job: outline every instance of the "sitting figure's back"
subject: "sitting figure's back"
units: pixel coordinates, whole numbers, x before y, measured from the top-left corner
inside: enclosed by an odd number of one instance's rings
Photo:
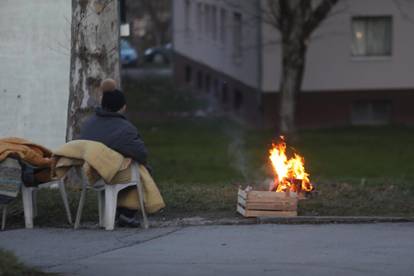
[[[129,157],[141,164],[146,164],[147,155],[147,151],[143,141],[140,136],[135,126],[130,123],[123,114],[125,113],[126,107],[126,102],[123,93],[110,85],[105,85],[105,82],[109,82],[112,80],[105,80],[102,86],[103,93],[100,107],[96,109],[95,114],[88,118],[81,128],[80,139],[91,140],[100,142],[112,149],[120,153],[125,157]]]
[[[126,102],[123,93],[115,88],[116,84],[113,80],[108,79],[102,82],[101,88],[103,93],[101,101],[101,107],[97,108],[94,115],[89,118],[82,124],[80,134],[80,139],[96,141],[102,143],[126,157],[129,157],[141,164],[146,165],[147,161],[147,151],[143,141],[138,132],[135,126],[130,123],[123,114],[126,112]],[[118,225],[123,226],[136,226],[140,223],[135,219],[136,210],[122,208],[118,208]]]

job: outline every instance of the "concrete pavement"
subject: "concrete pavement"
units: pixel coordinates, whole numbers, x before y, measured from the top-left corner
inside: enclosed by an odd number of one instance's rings
[[[45,271],[62,272],[68,275],[226,275],[397,275],[414,275],[414,223],[382,223],[378,224],[338,224],[316,225],[272,225],[206,226],[158,228],[146,230],[119,230],[112,232],[98,230],[43,229],[6,231],[0,234],[0,247],[14,251],[27,264],[38,266]]]

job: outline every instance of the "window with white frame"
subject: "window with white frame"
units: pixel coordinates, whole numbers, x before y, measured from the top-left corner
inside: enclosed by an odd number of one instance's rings
[[[216,6],[212,6],[211,13],[211,18],[212,34],[212,38],[215,42],[217,39],[217,8]]]
[[[227,29],[227,12],[223,7],[220,11],[220,41],[223,45],[224,44],[226,43]]]
[[[392,52],[392,16],[359,16],[352,18],[352,56],[391,56]]]
[[[242,29],[243,31],[242,24],[242,14],[238,12],[234,12],[233,15],[233,46],[234,58],[238,58],[242,56]]]

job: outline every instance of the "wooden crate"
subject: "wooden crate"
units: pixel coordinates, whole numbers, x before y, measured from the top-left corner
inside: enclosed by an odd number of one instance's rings
[[[298,199],[296,194],[283,193],[279,192],[269,191],[246,191],[239,189],[238,193],[238,197],[237,210],[240,214],[246,217],[258,217],[262,216],[271,217],[288,217],[297,216],[297,205]]]

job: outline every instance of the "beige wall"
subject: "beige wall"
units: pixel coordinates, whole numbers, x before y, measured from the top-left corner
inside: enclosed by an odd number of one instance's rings
[[[69,90],[70,36],[71,0],[1,0],[0,19],[0,137],[9,136],[20,136],[53,148],[65,142],[66,127],[67,105]]]
[[[358,90],[365,89],[401,89],[414,87],[414,1],[368,0],[342,0],[337,8],[341,10],[338,14],[325,21],[312,39],[308,53],[303,88],[306,91]],[[351,16],[363,16],[378,15],[393,15],[393,30],[392,57],[374,57],[356,58],[351,56]],[[263,23],[263,79],[262,86],[265,91],[277,91],[279,86],[281,56],[280,51],[280,44],[276,43],[278,39],[278,32]],[[404,18],[403,14],[396,6],[396,2],[401,3],[403,12],[409,18]]]
[[[238,1],[234,0],[190,0],[190,5],[189,30],[186,29],[186,25],[185,0],[174,0],[173,11],[173,33],[174,49],[180,54],[211,67],[241,81],[246,85],[257,88],[260,80],[259,80],[258,35],[258,25],[256,9],[257,2],[253,0]],[[201,32],[198,27],[199,18],[197,11],[197,3],[210,4],[217,6],[217,40],[213,39],[211,34],[205,32],[206,27],[205,16],[202,16],[202,27]],[[242,14],[243,30],[242,56],[238,58],[234,57],[233,44],[233,12],[239,12]],[[227,23],[223,25],[226,29],[226,38],[224,44],[220,38],[220,28],[221,30],[220,10],[221,6],[225,8],[227,12]]]

